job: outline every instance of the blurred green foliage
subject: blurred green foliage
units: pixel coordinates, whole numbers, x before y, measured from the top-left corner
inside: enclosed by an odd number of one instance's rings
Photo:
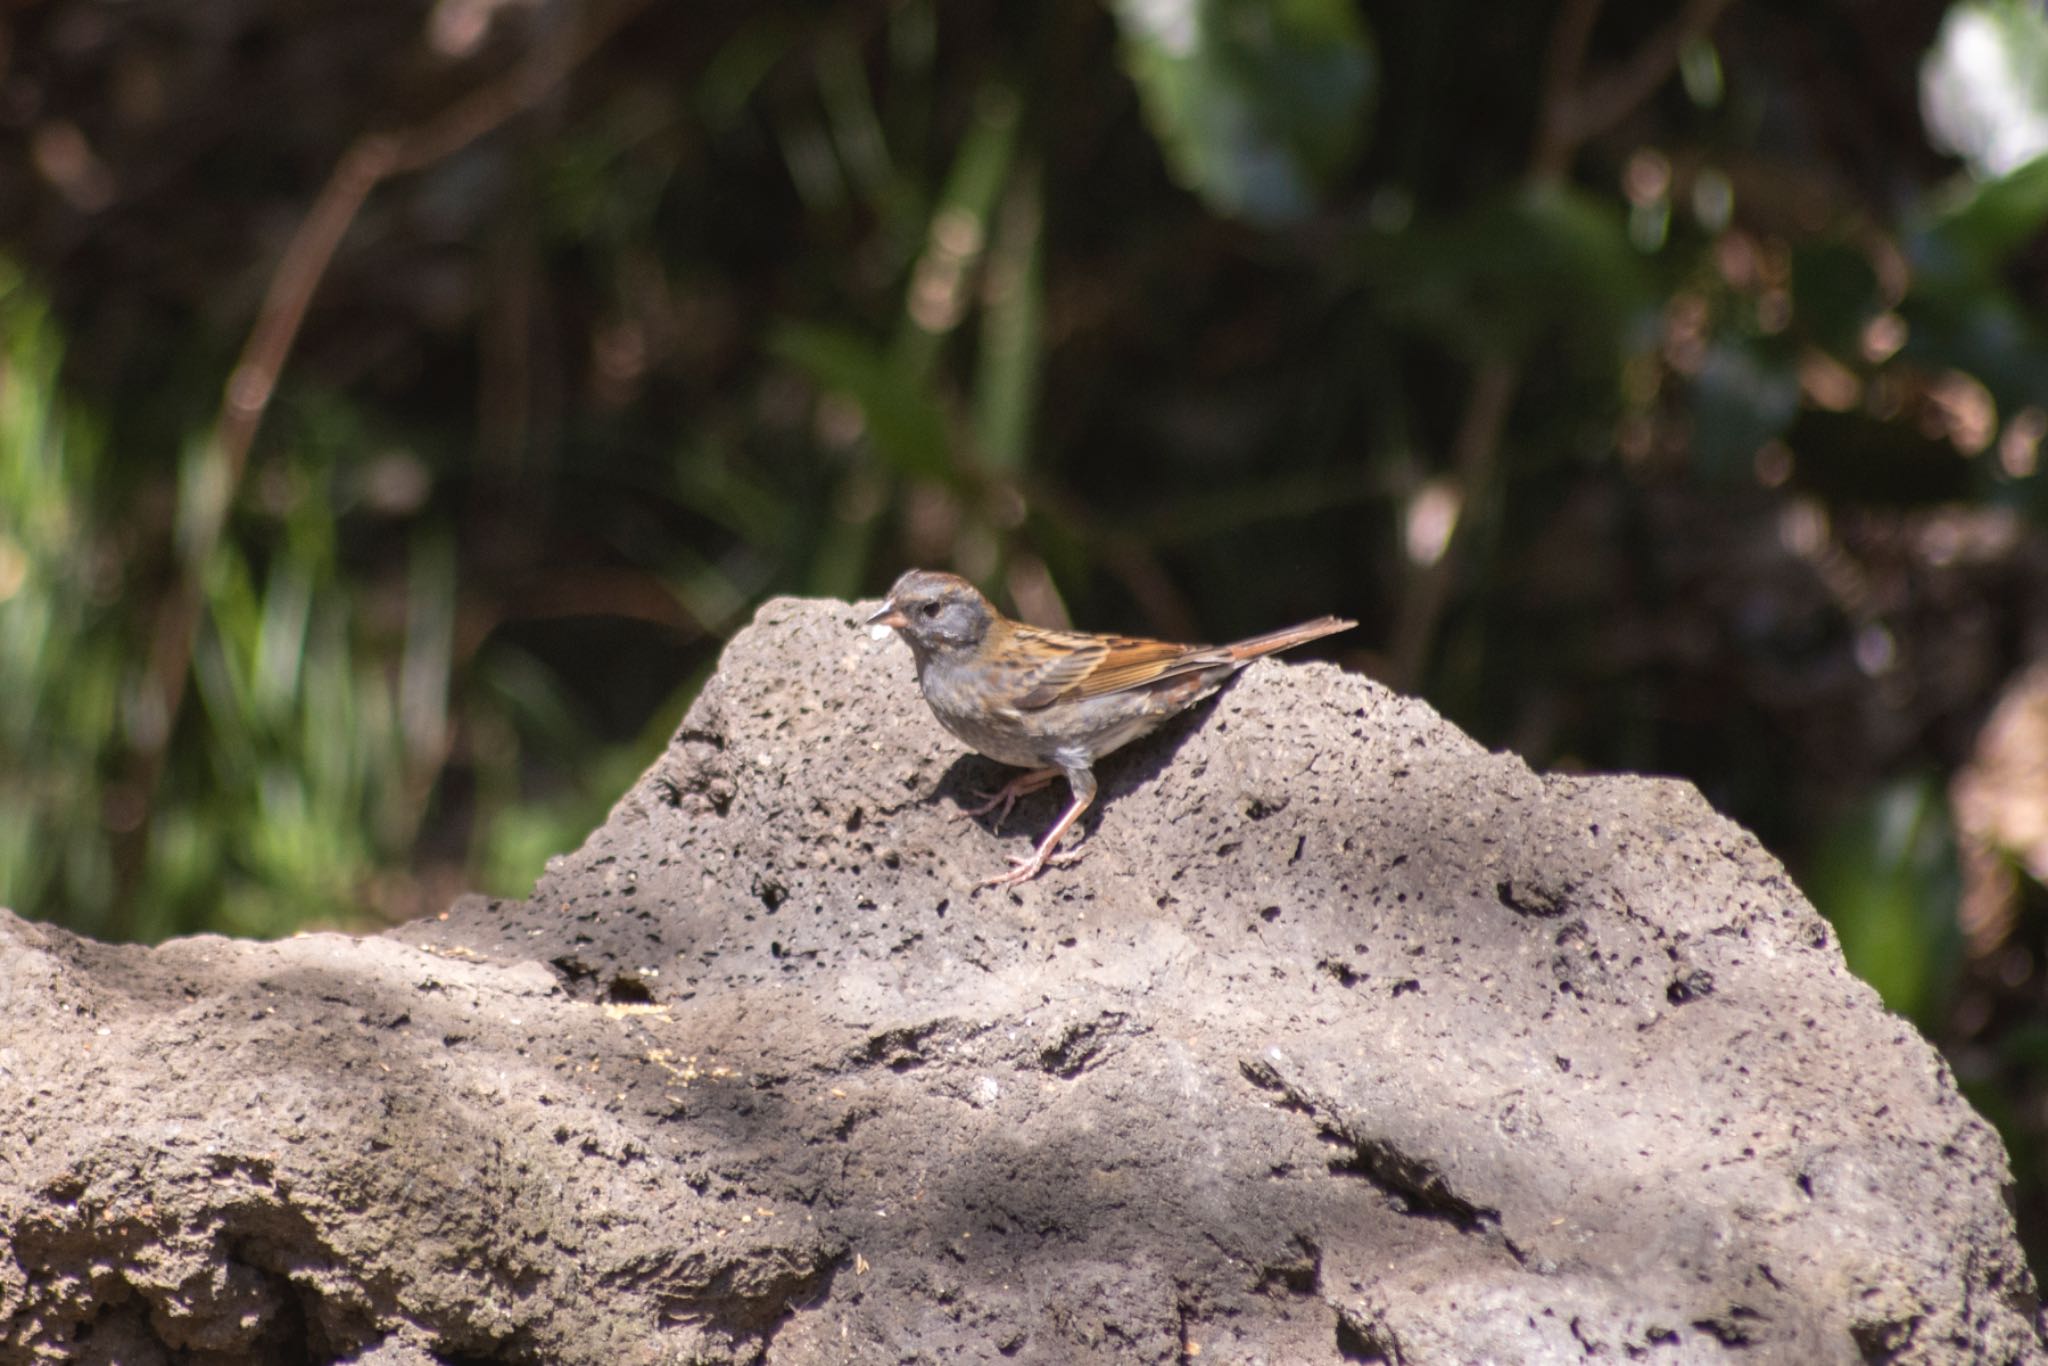
[[[228,529],[211,527],[222,498],[215,458],[202,441],[189,443],[177,464],[176,549],[190,554],[201,603],[190,659],[191,715],[153,770],[134,737],[162,734],[168,722],[152,680],[147,617],[122,595],[124,534],[111,515],[118,498],[100,430],[60,394],[57,337],[48,312],[17,271],[0,278],[0,585],[10,590],[0,620],[7,784],[0,786],[0,883],[12,905],[54,908],[79,929],[150,940],[191,928],[276,936],[308,923],[359,923],[387,870],[402,868],[415,849],[449,746],[456,556],[447,529],[422,521],[407,531],[395,601],[376,602],[343,560],[337,491],[363,433],[318,413]],[[503,663],[478,672],[472,722],[499,735],[492,762],[478,765],[473,863],[483,880],[514,887],[560,846],[565,826],[589,822],[630,776],[617,764],[591,766],[572,800],[535,805],[520,795],[520,747],[553,739],[572,749],[584,733],[547,674]],[[147,817],[148,842],[133,838]]]
[[[1376,75],[1375,54],[1351,0],[1196,0],[1190,3],[1122,0],[1116,7],[1127,65],[1175,176],[1220,213],[1272,225],[1307,216],[1349,162],[1366,133]]]
[[[210,6],[204,19],[65,0],[0,17],[0,119],[0,325],[0,902],[112,938],[366,923],[436,910],[464,886],[520,894],[657,752],[726,635],[771,591],[864,595],[911,562],[962,569],[1027,616],[1214,639],[1329,610],[1366,623],[1348,659],[1541,765],[1680,772],[1783,855],[1837,926],[1853,967],[1941,1042],[2033,1172],[2048,1113],[2048,937],[2030,900],[1994,946],[1961,936],[1949,790],[2001,689],[2048,646],[2048,555],[2038,458],[2048,414],[2048,31],[2034,3],[1633,7],[1147,0],[1076,6],[531,4]],[[332,258],[297,248],[364,145],[404,148],[350,209]],[[267,402],[251,402],[245,344],[295,286],[310,300]],[[2030,1174],[2022,1212],[2048,1229],[2048,1195]]]
[[[60,343],[53,321],[16,271],[0,263],[0,599],[0,689],[6,780],[0,783],[0,880],[12,904],[77,909],[106,907],[115,891],[109,837],[101,812],[100,765],[118,730],[122,642],[110,629],[103,587],[96,591],[93,537],[103,493],[99,435],[85,418],[67,409],[58,390]]]
[[[1890,1007],[1928,1027],[1939,1025],[1935,1013],[1949,984],[1954,983],[1964,947],[1954,911],[1959,893],[1953,835],[1939,783],[1905,777],[1859,800],[1827,830],[1802,882],[1810,897],[1831,911],[1849,967],[1878,990]]]

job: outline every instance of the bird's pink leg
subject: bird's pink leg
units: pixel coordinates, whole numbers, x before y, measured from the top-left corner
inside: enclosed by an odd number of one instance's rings
[[[998,831],[1017,800],[1039,790],[1061,775],[1062,770],[1055,766],[1023,773],[1011,780],[993,794],[977,794],[984,799],[977,805],[960,808],[957,818],[974,818],[1000,808],[992,825],[993,829]]]
[[[1006,872],[992,876],[977,885],[977,890],[981,887],[1017,885],[1034,878],[1049,861],[1060,862],[1080,857],[1079,852],[1053,860],[1053,853],[1063,836],[1093,801],[1097,787],[1091,771],[1083,769],[1065,771],[1074,792],[1074,799],[1058,821],[1028,858],[1011,858],[1013,867]]]

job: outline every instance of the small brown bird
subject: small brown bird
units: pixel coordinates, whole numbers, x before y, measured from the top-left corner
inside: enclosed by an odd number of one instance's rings
[[[923,696],[942,726],[973,749],[996,761],[1030,770],[963,814],[974,816],[999,808],[998,825],[1017,799],[1065,774],[1074,798],[1029,858],[1011,858],[1014,867],[978,885],[1021,884],[1041,872],[1060,840],[1097,795],[1092,766],[1101,757],[1146,733],[1217,690],[1231,675],[1258,657],[1354,627],[1353,621],[1328,616],[1224,646],[1187,645],[1127,636],[1059,631],[1025,625],[1004,617],[968,581],[949,573],[913,570],[901,576],[867,624],[895,629],[911,647]]]

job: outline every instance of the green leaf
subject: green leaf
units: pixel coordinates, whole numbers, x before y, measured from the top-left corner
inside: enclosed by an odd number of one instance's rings
[[[2039,323],[2037,309],[2017,298],[2007,276],[2008,261],[2037,241],[2048,220],[2048,156],[2000,178],[1976,184],[1919,215],[1920,221],[1906,231],[1905,243],[1912,270],[1912,289],[1898,310],[1908,323],[1907,356],[1923,365],[1969,372],[1987,386],[2002,411],[2048,401],[2048,334]]]
[[[996,240],[992,245],[979,351],[979,369],[974,390],[976,446],[981,459],[991,470],[1016,471],[1025,465],[1038,396],[1043,354],[1044,281],[1043,276],[1044,216],[1036,173],[1018,177],[1000,216]]]
[[[1137,86],[1147,117],[1177,178],[1219,213],[1268,224],[1298,219],[1311,211],[1320,195],[1350,165],[1363,139],[1376,90],[1378,64],[1368,31],[1348,0],[1115,0],[1126,66]]]
[[[1801,332],[1837,357],[1853,357],[1858,353],[1864,328],[1883,307],[1883,292],[1866,249],[1839,239],[1795,244],[1791,277],[1794,317],[1798,320]]]
[[[945,418],[935,397],[886,351],[851,331],[818,325],[786,324],[777,329],[769,342],[774,353],[805,371],[820,388],[846,396],[861,408],[875,452],[901,473],[950,482],[951,470]]]
[[[937,360],[940,344],[966,317],[971,290],[991,238],[990,223],[1007,182],[1017,140],[1020,106],[1013,91],[993,83],[979,90],[974,115],[926,226],[924,244],[912,274],[896,346],[896,357],[904,373],[923,380]]]
[[[1737,483],[1749,481],[1757,448],[1785,432],[1799,414],[1800,396],[1794,363],[1785,348],[1723,339],[1713,344],[1692,383],[1693,455],[1696,467],[1710,478]]]
[[[2035,242],[2048,218],[2048,155],[1995,179],[1970,183],[1935,206],[1934,210],[1908,238],[1908,251],[1916,270],[1943,278],[1986,279],[1995,275],[2012,255]]]
[[[1644,314],[1652,302],[1641,255],[1630,243],[1624,213],[1615,202],[1562,186],[1521,190],[1485,203],[1449,222],[1409,222],[1393,233],[1373,231],[1359,240],[1359,260],[1365,283],[1386,313],[1427,333],[1470,360],[1518,356],[1563,336],[1604,360],[1617,346],[1624,330]]]
[[[452,725],[449,709],[457,612],[457,560],[452,538],[436,526],[416,533],[409,566],[405,642],[400,671],[399,720],[409,761],[423,776],[437,772],[443,759]]]
[[[1806,883],[1816,905],[1835,926],[1850,969],[1877,989],[1889,1007],[1915,1019],[1926,1020],[1953,979],[1961,944],[1953,915],[1957,892],[1948,810],[1938,781],[1914,778],[1895,781],[1849,811],[1826,832]]]
[[[1966,0],[1950,7],[1920,72],[1923,115],[1931,144],[1964,158],[1977,178],[2000,177],[2048,152],[2048,19],[2037,0]]]

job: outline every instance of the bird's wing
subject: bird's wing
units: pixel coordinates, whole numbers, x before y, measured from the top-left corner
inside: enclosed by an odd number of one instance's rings
[[[1213,650],[1168,642],[1134,637],[1058,632],[1032,627],[1018,627],[1018,644],[1044,660],[1030,675],[1014,705],[1021,710],[1038,710],[1064,699],[1083,699],[1136,688],[1221,662]]]

